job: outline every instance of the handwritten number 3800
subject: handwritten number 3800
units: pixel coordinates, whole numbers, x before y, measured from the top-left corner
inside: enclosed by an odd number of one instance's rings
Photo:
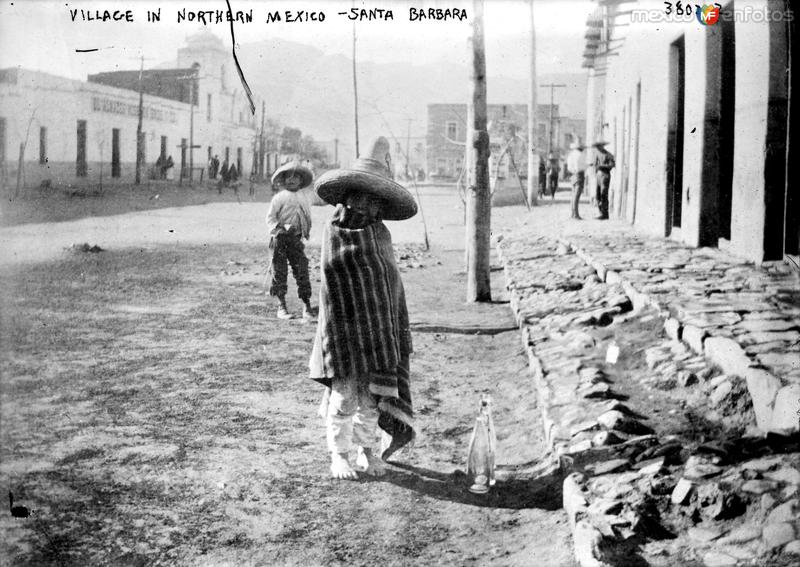
[[[692,4],[687,4],[684,8],[683,3],[679,1],[675,3],[675,14],[679,16],[685,15],[690,16],[692,15]],[[666,5],[665,12],[667,15],[671,15],[673,12],[673,2],[662,2]],[[717,3],[713,3],[720,11],[722,8],[721,4]],[[696,11],[701,11],[701,7],[698,5],[693,5]]]

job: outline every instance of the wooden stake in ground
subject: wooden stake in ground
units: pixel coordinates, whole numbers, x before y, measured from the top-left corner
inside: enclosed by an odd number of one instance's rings
[[[489,182],[489,135],[487,129],[487,96],[484,39],[483,0],[474,0],[474,8],[472,50],[473,55],[472,82],[473,92],[472,101],[474,110],[471,141],[474,152],[474,177],[467,196],[467,207],[466,246],[468,251],[467,280],[467,302],[491,302],[490,264],[491,212],[491,200]]]
[[[538,188],[538,157],[536,154],[536,133],[537,99],[536,55],[535,36],[534,9],[534,1],[530,0],[530,32],[531,36],[530,53],[530,71],[529,94],[528,125],[528,164],[527,187],[527,204],[537,204]]]

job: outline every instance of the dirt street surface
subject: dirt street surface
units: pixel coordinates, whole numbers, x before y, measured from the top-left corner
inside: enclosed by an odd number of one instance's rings
[[[504,294],[502,272],[492,272],[495,304],[464,304],[463,231],[458,197],[442,191],[426,190],[423,201],[433,249],[424,251],[421,218],[391,226],[407,292],[415,347],[412,363],[412,385],[419,436],[415,446],[393,456],[389,474],[380,480],[336,481],[329,478],[323,423],[315,412],[323,390],[306,378],[314,325],[275,319],[275,305],[263,294],[265,273],[264,203],[244,201],[0,229],[3,245],[2,262],[0,425],[2,444],[0,482],[14,494],[15,503],[34,510],[28,519],[0,514],[0,563],[10,565],[461,565],[574,566],[571,538],[561,494],[562,479],[545,453],[540,413],[518,332]],[[470,494],[464,474],[467,446],[481,393],[492,395],[499,445],[498,483],[487,496]],[[332,209],[322,206],[314,211],[316,227],[308,249],[318,289],[318,250],[321,225]],[[290,276],[290,310],[300,311]]]

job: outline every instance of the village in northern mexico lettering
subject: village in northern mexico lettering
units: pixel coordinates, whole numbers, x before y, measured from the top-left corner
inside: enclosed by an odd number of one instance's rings
[[[183,7],[175,10],[175,18],[178,23],[188,22],[206,25],[231,22],[242,23],[262,22],[267,23],[324,22],[327,17],[325,11],[313,10],[273,10],[266,6],[261,19],[253,10],[193,10]],[[117,10],[108,10],[77,8],[71,8],[66,4],[72,22],[136,22],[135,11],[131,9]],[[468,17],[466,8],[440,8],[408,7],[407,20],[414,22],[437,21],[466,21]],[[336,15],[351,21],[395,21],[395,10],[388,8],[357,8],[353,7],[346,10],[337,10]],[[162,8],[153,10],[147,9],[139,16],[149,22],[154,23],[162,21]],[[398,18],[402,17],[398,12]]]

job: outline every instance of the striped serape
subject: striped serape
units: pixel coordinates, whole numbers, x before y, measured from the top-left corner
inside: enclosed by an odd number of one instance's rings
[[[413,436],[413,413],[410,389],[409,358],[412,348],[407,309],[402,281],[395,260],[389,231],[381,221],[359,229],[344,228],[339,224],[346,212],[341,206],[326,227],[322,244],[320,300],[318,326],[310,362],[311,378],[330,387],[332,377],[363,380],[359,389],[364,386],[378,399],[379,426],[398,443],[409,442]]]

